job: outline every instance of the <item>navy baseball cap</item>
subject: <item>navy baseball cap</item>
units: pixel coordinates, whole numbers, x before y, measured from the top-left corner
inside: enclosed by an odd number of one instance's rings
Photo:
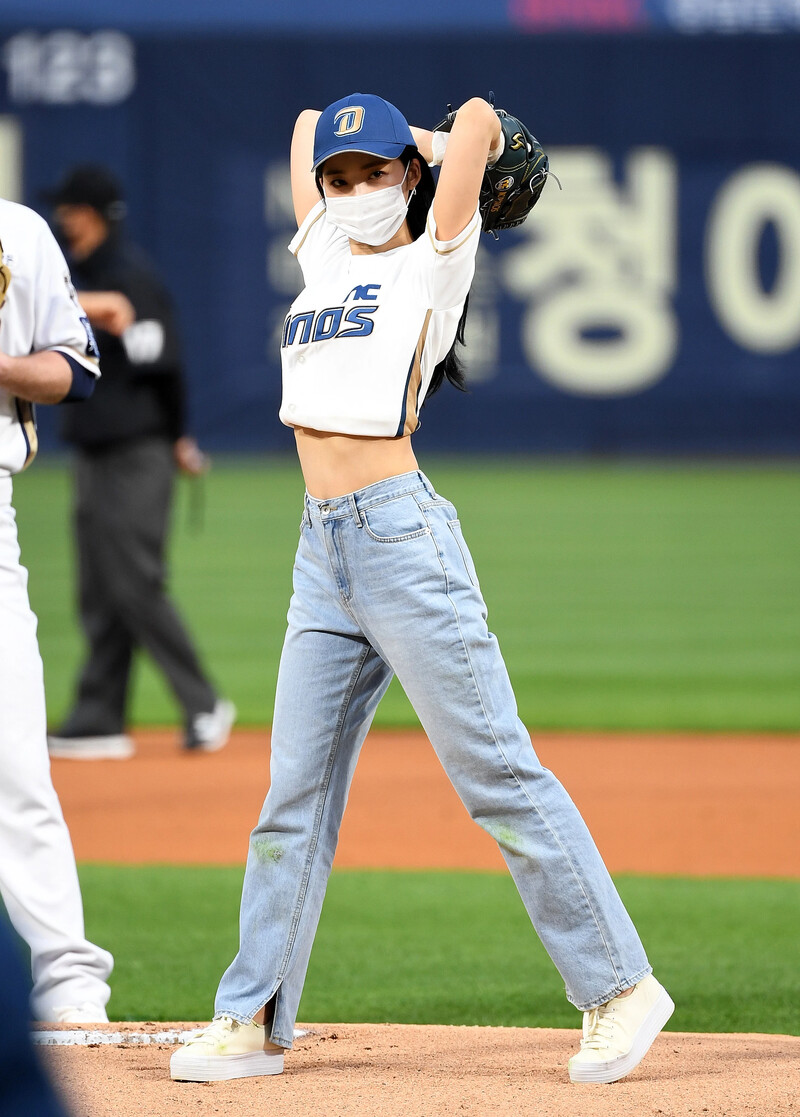
[[[318,170],[321,164],[334,154],[356,151],[391,159],[398,158],[408,146],[416,147],[410,128],[404,117],[394,105],[376,95],[355,93],[334,102],[326,108],[317,122],[314,139],[313,170]]]

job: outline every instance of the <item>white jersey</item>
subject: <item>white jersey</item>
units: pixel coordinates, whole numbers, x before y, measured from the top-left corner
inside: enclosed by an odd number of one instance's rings
[[[481,221],[477,211],[467,227],[450,242],[437,241],[431,211],[424,234],[411,244],[381,253],[352,255],[347,236],[327,221],[322,200],[309,213],[288,247],[300,262],[306,286],[293,303],[284,324],[281,347],[283,391],[280,419],[285,424],[344,434],[397,437],[413,432],[435,368],[451,348],[474,271]]]
[[[36,351],[51,350],[60,352],[99,376],[98,353],[89,322],[77,299],[64,257],[47,223],[36,213],[21,205],[0,198],[0,253],[3,259],[0,274],[0,351],[12,357],[27,356]],[[11,395],[0,387],[0,476],[9,476],[25,468],[35,456],[37,443],[32,405]]]

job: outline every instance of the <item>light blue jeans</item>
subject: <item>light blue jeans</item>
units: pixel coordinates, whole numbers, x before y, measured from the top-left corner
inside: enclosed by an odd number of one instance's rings
[[[272,1042],[291,1048],[295,1019],[353,773],[378,702],[396,673],[444,768],[471,817],[497,841],[539,937],[564,980],[568,999],[584,1011],[607,1001],[651,971],[643,947],[580,814],[557,779],[539,763],[522,722],[496,638],[488,629],[486,610],[454,506],[437,494],[423,473],[400,475],[342,497],[323,502],[306,496],[287,631],[279,672],[272,736],[271,785],[250,844],[242,896],[239,952],[220,982],[214,1011],[246,1023],[274,997]]]

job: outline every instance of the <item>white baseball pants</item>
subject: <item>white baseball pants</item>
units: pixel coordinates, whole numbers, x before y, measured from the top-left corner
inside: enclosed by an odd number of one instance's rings
[[[51,779],[46,740],[46,719],[43,674],[36,633],[37,622],[27,598],[27,572],[20,564],[11,479],[0,477],[0,895],[14,928],[30,947],[33,982],[31,1006],[34,1019],[53,1020],[55,1007],[88,1003],[105,1006],[111,993],[106,980],[113,967],[113,956],[85,939],[82,900],[71,841]]]

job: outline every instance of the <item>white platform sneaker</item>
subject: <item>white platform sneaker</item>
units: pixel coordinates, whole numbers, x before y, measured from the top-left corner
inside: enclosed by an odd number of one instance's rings
[[[170,1062],[171,1079],[182,1081],[205,1082],[278,1074],[284,1070],[284,1049],[266,1040],[265,1028],[255,1023],[242,1024],[227,1016],[223,1016],[187,1038],[182,1047],[173,1053]]]
[[[576,1083],[610,1083],[626,1076],[641,1062],[655,1039],[674,1011],[674,1005],[668,993],[651,974],[635,986],[632,994],[615,998],[606,1004],[583,1014],[583,1034],[580,1051],[568,1061],[569,1078]]]

